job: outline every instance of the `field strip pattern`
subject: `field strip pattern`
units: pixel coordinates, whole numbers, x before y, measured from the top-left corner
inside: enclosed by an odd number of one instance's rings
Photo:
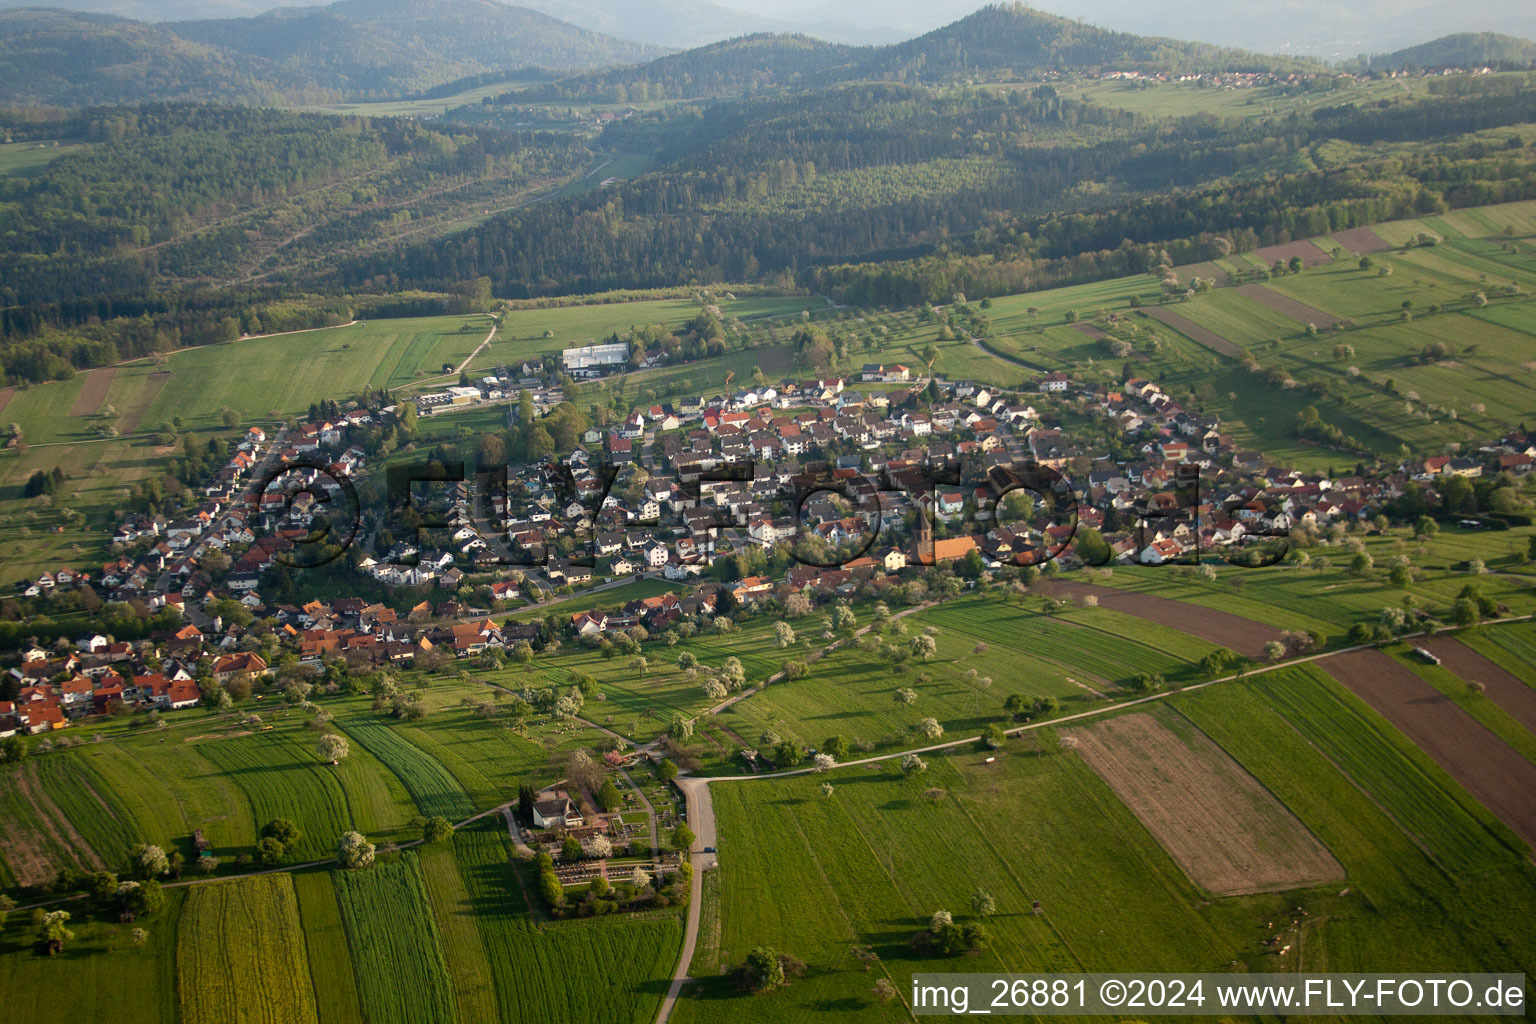
[[[131,405],[123,411],[123,417],[118,427],[121,434],[130,434],[136,432],[147,413],[171,379],[172,373],[166,370],[158,370],[148,374],[145,379],[145,384],[140,388]]]
[[[1467,682],[1481,682],[1485,687],[1486,696],[1528,730],[1536,734],[1536,691],[1502,667],[1452,637],[1437,637],[1426,640],[1423,646],[1438,657],[1445,668]]]
[[[117,371],[112,367],[88,371],[85,375],[85,382],[71,407],[69,415],[73,417],[85,417],[95,415],[105,400]]]
[[[1253,255],[1262,261],[1267,267],[1277,261],[1286,262],[1295,257],[1300,257],[1306,267],[1332,262],[1332,256],[1310,240],[1304,239],[1281,244],[1263,247],[1255,251]]]
[[[1195,606],[1175,600],[1072,581],[1056,580],[1035,585],[1040,592],[1052,596],[1073,599],[1091,595],[1097,597],[1100,606],[1154,622],[1228,648],[1242,655],[1256,658],[1264,654],[1264,644],[1281,638],[1281,630],[1255,621],[1218,610]]]
[[[1138,713],[1115,717],[1072,732],[1079,740],[1078,751],[1162,845],[1196,885],[1219,896],[1289,889],[1342,879],[1345,871],[1331,853],[1294,815],[1222,749],[1200,731],[1180,735],[1164,724],[1156,714]]]
[[[1341,655],[1322,663],[1328,673],[1371,706],[1439,764],[1475,798],[1531,846],[1536,847],[1536,766],[1415,674],[1379,651],[1364,650]]]
[[[1309,323],[1321,328],[1334,325],[1341,322],[1341,318],[1278,292],[1262,284],[1251,283],[1239,286],[1236,290],[1239,294],[1263,306],[1304,324]]]
[[[1390,250],[1392,246],[1369,227],[1357,227],[1331,233],[1333,238],[1348,249],[1360,255],[1379,253]]]
[[[1148,315],[1201,345],[1224,356],[1239,359],[1245,354],[1243,349],[1229,340],[1179,314],[1162,307],[1149,307],[1144,310]]]

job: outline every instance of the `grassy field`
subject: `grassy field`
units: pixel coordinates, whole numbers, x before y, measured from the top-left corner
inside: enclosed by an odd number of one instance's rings
[[[640,917],[607,917],[561,922],[539,922],[533,915],[529,896],[517,874],[522,868],[509,863],[510,848],[503,821],[493,817],[456,834],[453,851],[469,906],[476,908],[474,922],[491,965],[518,965],[494,970],[496,1004],[502,1021],[540,1020],[555,1024],[583,1024],[592,1020],[619,1024],[646,1024],[653,1019],[681,945],[682,923],[677,912],[658,912]]]
[[[314,994],[300,924],[298,902],[290,877],[278,874],[196,887],[190,891],[178,929],[177,976],[182,1021],[192,1024],[317,1024]]]
[[[754,945],[767,944],[806,961],[807,975],[776,994],[741,996],[730,978],[709,978],[687,987],[677,1020],[799,1020],[809,1006],[836,1006],[842,1018],[873,1021],[906,1019],[905,1006],[879,1004],[870,990],[877,977],[888,976],[902,994],[916,971],[1075,971],[1113,965],[1119,969],[1172,970],[1248,957],[1257,966],[1249,920],[1275,904],[1270,897],[1244,897],[1207,905],[1159,846],[1079,758],[1033,745],[1009,748],[992,766],[968,751],[931,759],[923,777],[906,780],[890,769],[851,768],[819,777],[758,783],[716,784],[714,797],[722,852],[719,963],[735,967]],[[994,896],[999,912],[985,923],[990,942],[980,954],[954,959],[917,954],[906,941],[940,908],[969,919],[971,893],[979,887]],[[881,959],[868,972],[850,952],[857,945],[869,945]],[[1041,900],[1043,914],[1030,914],[1031,900]],[[835,787],[829,797],[817,792],[824,781]],[[771,896],[794,891],[794,901]]]
[[[475,368],[513,365],[572,347],[598,343],[614,332],[625,333],[631,328],[652,324],[678,326],[698,315],[702,308],[690,299],[663,299],[516,310],[504,314],[496,339],[473,364]],[[749,296],[737,300],[721,299],[718,304],[724,317],[746,319],[797,315],[803,309],[822,305],[822,301],[801,297]]]
[[[400,782],[362,750],[355,749],[337,766],[321,763],[312,748],[311,734],[283,729],[251,736],[204,741],[199,751],[238,784],[248,797],[257,826],[279,817],[295,821],[304,836],[289,856],[298,861],[318,859],[332,854],[337,836],[352,828],[380,838],[402,828],[416,811]]]
[[[361,1024],[363,1018],[344,925],[329,870],[320,869],[291,874],[294,891],[298,899],[300,916],[318,1017],[320,1024]]]
[[[134,924],[119,924],[115,915],[97,917],[76,909],[67,925],[75,934],[62,955],[51,957],[39,953],[29,914],[11,913],[0,932],[0,992],[4,992],[7,1019],[59,1024],[87,1020],[122,1022],[126,1024],[158,1024],[178,1020],[178,925],[186,892],[167,889],[166,907],[152,918],[142,918]],[[133,943],[131,931],[140,926],[149,934],[143,945]]]
[[[417,857],[408,853],[361,871],[337,871],[332,874],[345,925],[364,1019],[371,1024],[434,1024],[456,1020],[447,965],[444,961],[434,920],[427,906],[425,890]]]
[[[55,140],[42,142],[35,141],[0,144],[0,176],[26,176],[47,166],[62,156],[85,151],[94,144],[78,140]]]
[[[1280,87],[1218,88],[1195,82],[1091,82],[1066,88],[1067,95],[1103,106],[1126,110],[1152,118],[1179,118],[1207,113],[1222,118],[1265,119],[1343,103],[1364,104],[1386,99],[1401,99],[1405,87],[1421,93],[1426,90],[1422,82],[1411,82],[1401,87],[1398,81],[1366,82],[1320,92],[1287,91]]]
[[[967,750],[932,759],[919,779],[903,779],[889,766],[851,768],[809,777],[712,786],[724,868],[706,892],[706,932],[692,972],[707,979],[686,988],[679,1020],[791,1020],[813,1007],[837,1006],[841,1016],[873,1021],[905,1018],[902,1005],[882,1005],[870,990],[875,979],[887,974],[902,994],[912,973],[934,971],[1138,969],[1220,969],[1273,970],[1274,961],[1258,943],[1268,919],[1297,949],[1300,970],[1418,970],[1469,962],[1523,970],[1536,959],[1536,947],[1518,924],[1536,903],[1536,872],[1491,819],[1418,751],[1312,669],[1296,669],[1174,697],[1168,710],[1204,732],[1306,825],[1345,866],[1346,882],[1275,897],[1199,898],[1153,840],[1073,753],[1058,749],[1051,734],[1009,742],[994,765]],[[979,886],[995,896],[1000,913],[987,921],[989,948],[964,960],[927,962],[904,941],[940,906],[967,917],[970,890]],[[795,955],[809,965],[805,977],[768,996],[746,996],[715,974],[761,943]],[[871,945],[881,958],[869,972],[849,953],[854,945]],[[1298,903],[1308,911],[1295,934],[1288,929]],[[1031,899],[1042,900],[1043,916],[1027,913]],[[794,902],[771,897],[788,888]]]
[[[1458,786],[1436,764],[1353,695],[1314,668],[1302,667],[1264,675],[1257,691],[1307,739],[1336,763],[1416,838],[1443,869],[1458,877],[1466,877],[1505,863],[1524,846]]]
[[[346,734],[359,743],[391,770],[402,782],[422,814],[430,817],[441,815],[455,822],[474,812],[474,804],[454,777],[442,764],[402,737],[379,717],[360,717],[348,719],[340,723]]]

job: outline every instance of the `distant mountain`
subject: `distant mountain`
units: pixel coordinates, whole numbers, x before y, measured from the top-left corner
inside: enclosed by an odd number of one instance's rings
[[[1235,4],[1222,0],[1032,0],[1040,9],[1133,32],[1192,38],[1222,45],[1338,60],[1398,49],[1451,33],[1489,31],[1536,38],[1536,5],[1529,0],[1352,0],[1268,0],[1261,4]]]
[[[1297,60],[1174,40],[1137,36],[1086,25],[1017,5],[987,7],[955,23],[904,42],[883,46],[846,47],[803,36],[757,35],[690,50],[641,65],[579,75],[505,96],[503,101],[577,99],[610,102],[728,96],[778,87],[824,87],[857,80],[946,81],[1007,71],[1024,74],[1048,70],[1086,70],[1100,67],[1193,70],[1289,70],[1300,66]]]
[[[418,91],[464,77],[527,68],[571,70],[644,61],[667,52],[661,48],[628,42],[565,24],[537,12],[488,0],[343,0],[326,7],[283,8],[255,17],[147,24],[111,16],[28,8],[0,11],[0,103],[75,105],[173,99],[240,102],[386,97]]]
[[[1084,70],[1102,67],[1180,70],[1264,70],[1295,66],[1290,59],[1190,42],[1118,32],[1049,14],[1015,3],[988,6],[967,17],[909,41],[873,50],[859,65],[861,72],[874,77],[899,75],[931,81],[980,72],[1058,70]]]
[[[54,0],[53,7],[75,11],[114,15],[118,17],[151,22],[185,19],[246,16],[262,13],[274,5],[268,0]],[[0,0],[0,9],[34,6],[38,0]]]
[[[53,10],[18,9],[0,12],[0,101],[6,104],[75,106],[137,102],[177,96],[194,96],[210,102],[244,102],[305,84],[302,79],[285,73],[266,62],[182,38],[163,27],[110,16]]]
[[[328,6],[279,8],[256,17],[166,23],[165,27],[183,38],[266,59],[296,75],[307,75],[352,95],[385,95],[418,90],[483,72],[531,67],[561,70],[633,63],[662,55],[662,48],[621,40],[560,22],[538,12],[489,0],[341,0]]]
[[[775,88],[817,84],[847,72],[868,49],[837,45],[798,35],[759,34],[704,46],[635,66],[589,73],[509,94],[510,100],[588,99],[609,102],[639,102],[658,99],[691,99],[737,95]]]
[[[806,34],[825,41],[859,45],[882,44],[897,41],[912,35],[878,23],[858,23],[833,17],[773,17],[730,8],[705,0],[649,0],[641,4],[631,0],[527,0],[528,6],[570,24],[635,41],[677,48],[696,47],[758,33]]]
[[[1429,42],[1390,53],[1371,56],[1367,62],[1370,67],[1381,69],[1419,69],[1492,67],[1508,69],[1536,68],[1536,42],[1507,35],[1485,32],[1452,34]]]

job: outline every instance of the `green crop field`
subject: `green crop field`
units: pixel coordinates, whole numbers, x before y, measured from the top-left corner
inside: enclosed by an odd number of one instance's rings
[[[85,760],[76,757],[62,756],[38,760],[21,769],[31,771],[34,786],[42,790],[95,856],[109,870],[128,864],[130,847],[145,840],[136,822],[121,808],[109,800],[111,791]]]
[[[1257,692],[1283,714],[1298,731],[1333,760],[1418,839],[1444,869],[1460,878],[1506,863],[1523,845],[1446,775],[1443,770],[1357,698],[1313,667],[1301,667],[1264,675],[1257,685]]]
[[[1530,942],[1506,943],[1507,923],[1523,917],[1536,896],[1536,872],[1516,854],[1507,853],[1502,866],[1455,882],[1401,827],[1388,808],[1361,789],[1320,747],[1309,742],[1263,698],[1261,679],[1246,683],[1213,687],[1176,699],[1173,705],[1215,739],[1286,804],[1291,807],[1343,863],[1358,899],[1338,902],[1332,907],[1328,940],[1306,969],[1342,970],[1340,956],[1388,970],[1425,970],[1431,964],[1530,962]]]
[[[476,921],[477,910],[460,875],[451,844],[421,846],[418,854],[430,906],[439,937],[444,959],[449,968],[449,978],[459,1020],[494,1023],[499,1019],[495,992],[494,971],[486,953]],[[492,816],[492,822],[499,821],[499,816]]]
[[[381,761],[404,785],[422,814],[429,816],[441,815],[455,821],[468,816],[475,810],[474,804],[451,774],[438,762],[408,741],[377,717],[356,717],[340,722],[345,732]]]
[[[361,871],[334,871],[333,876],[347,934],[364,1019],[371,1024],[437,1024],[456,1020],[448,973],[428,904],[417,857],[408,853]]]
[[[362,1024],[363,1018],[344,925],[329,871],[321,869],[294,873],[291,877],[298,902],[319,1024]]]
[[[1463,632],[1458,637],[1461,641],[1534,687],[1536,687],[1536,626],[1530,623],[1516,623],[1496,628]]]
[[[168,846],[189,841],[193,830],[202,829],[217,856],[230,857],[254,843],[259,823],[254,822],[250,802],[237,784],[200,753],[206,741],[158,743],[147,736],[81,747],[77,752],[111,790],[106,799],[136,823],[148,841]]]
[[[177,975],[182,1020],[192,1024],[317,1024],[314,994],[300,925],[298,901],[290,877],[280,874],[199,886],[190,891],[178,930]]]
[[[836,1005],[850,1020],[904,1020],[904,1007],[881,1005],[870,988],[884,974],[904,993],[919,971],[1088,971],[1109,963],[1133,970],[1177,970],[1181,965],[1253,959],[1250,918],[1277,904],[1275,897],[1248,897],[1206,904],[1158,845],[1081,760],[1071,753],[1046,753],[1029,740],[1029,747],[1008,747],[993,766],[966,752],[930,759],[926,774],[905,780],[888,765],[874,772],[855,767],[811,778],[714,785],[722,854],[719,963],[735,967],[754,945],[765,944],[806,961],[807,975],[777,994],[734,998],[731,978],[706,978],[685,989],[677,1020],[792,1020],[806,1004]],[[970,894],[978,887],[994,895],[999,913],[985,922],[990,942],[975,956],[951,959],[916,954],[906,942],[936,910],[949,909],[959,921],[970,916]],[[856,945],[869,945],[881,960],[869,971],[849,952]],[[792,902],[770,896],[786,887],[798,895]],[[834,786],[830,797],[818,793],[823,780]],[[1043,915],[1029,913],[1035,899],[1042,901]]]
[[[410,816],[409,806],[401,809],[393,822],[379,820],[367,803],[349,800],[355,791],[343,786],[337,767],[320,763],[316,755],[280,730],[248,737],[204,741],[199,751],[237,783],[249,798],[257,826],[279,817],[294,820],[304,835],[289,857],[302,862],[331,855],[337,836],[355,827],[375,835],[373,829],[381,825],[402,825]],[[357,763],[360,752],[355,751],[338,767],[362,769],[347,773],[374,786],[383,784],[385,773],[367,770]]]
[[[677,912],[659,912],[641,917],[608,917],[562,922],[537,922],[528,902],[538,896],[525,891],[512,863],[504,823],[493,817],[455,834],[454,851],[469,905],[479,909],[475,917],[486,957],[499,968],[494,971],[496,1003],[503,1021],[539,1020],[559,1024],[605,1021],[615,1024],[647,1024],[652,1020],[681,947],[682,925]],[[502,969],[501,965],[517,964],[515,970]]]

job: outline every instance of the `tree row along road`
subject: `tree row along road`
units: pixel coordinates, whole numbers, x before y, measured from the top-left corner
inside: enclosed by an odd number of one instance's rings
[[[821,770],[813,767],[753,775],[692,777],[680,775],[675,781],[684,795],[688,824],[697,836],[690,855],[694,865],[682,952],[654,1024],[666,1024],[684,984],[692,979],[688,974],[700,929],[703,873],[718,865],[718,854],[702,852],[717,846],[715,821],[709,788],[712,783],[734,783],[783,778],[817,773]],[[1373,648],[1375,644],[1363,644],[1299,657],[1198,683],[1160,692],[1061,717],[1026,724],[1005,730],[1006,735],[1014,738],[1032,730],[1089,719],[1219,684]],[[839,763],[837,769],[900,759],[909,754],[932,753],[980,743],[980,734],[963,738]],[[1486,626],[1532,620],[1535,616],[1528,615],[1486,621]],[[1418,631],[1396,638],[1405,641],[1429,635]],[[816,652],[817,657],[841,646],[842,640]],[[754,692],[747,691],[717,707],[711,713]],[[917,606],[900,614],[920,610]],[[865,626],[855,636],[873,627]]]

